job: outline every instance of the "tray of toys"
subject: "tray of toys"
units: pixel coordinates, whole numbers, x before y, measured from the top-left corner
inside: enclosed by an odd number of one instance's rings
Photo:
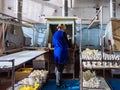
[[[48,71],[44,70],[34,70],[28,75],[29,76],[17,82],[14,86],[14,90],[40,90],[38,89],[42,88],[42,86],[46,83],[48,75]],[[12,87],[11,87],[7,90],[12,90]]]

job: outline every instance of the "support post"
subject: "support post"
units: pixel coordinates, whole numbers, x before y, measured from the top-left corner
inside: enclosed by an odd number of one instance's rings
[[[103,45],[103,7],[101,5],[100,9],[101,13],[100,11],[100,43],[101,51],[101,55],[102,57],[101,57],[103,61],[103,55],[104,50]]]
[[[79,52],[80,64],[80,77],[79,75],[80,83],[80,90],[83,90],[83,78],[82,65],[82,49],[81,51],[82,43],[82,19],[80,19],[80,37],[79,48]]]
[[[2,27],[2,53],[6,52],[5,51],[5,24],[3,20]]]
[[[14,60],[15,59],[11,60],[12,64],[12,81],[11,79],[12,83],[12,90],[14,90],[15,78],[14,74],[15,76],[15,69],[14,64]]]

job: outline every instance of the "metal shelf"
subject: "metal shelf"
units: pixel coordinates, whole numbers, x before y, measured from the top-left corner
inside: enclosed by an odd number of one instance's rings
[[[11,79],[13,80],[11,80],[12,86],[12,90],[14,90],[15,79],[14,77],[15,73],[14,75],[15,71],[14,63],[15,65],[14,59],[10,59],[12,60],[0,60],[0,62],[11,62],[12,66],[11,68],[6,67],[5,69],[5,67],[1,67],[0,70],[4,70],[7,69],[5,70],[11,69],[12,71],[12,75]]]
[[[89,24],[88,29],[89,29],[97,27],[100,23],[100,21],[98,20],[94,20]]]
[[[100,39],[100,46],[102,47],[101,50],[101,58],[102,56],[101,61],[103,60],[103,47],[102,34],[102,27],[103,21],[102,23],[103,19],[103,10],[102,5],[100,8],[93,19],[91,21],[88,27],[88,29],[94,28],[98,25],[100,24],[100,36],[101,34]],[[83,83],[83,69],[85,69],[83,66],[83,61],[84,61],[86,60],[83,60],[82,55],[82,20],[81,18],[80,25],[81,25],[80,32],[80,44],[79,48],[80,52],[79,50],[80,54],[79,57],[80,55],[79,59],[80,57],[80,90],[84,90]],[[88,69],[92,69],[90,68],[85,68]],[[90,90],[89,88],[88,90]],[[92,90],[94,90],[93,88]],[[101,19],[98,19],[99,18]],[[99,67],[99,69],[100,69],[100,68]]]

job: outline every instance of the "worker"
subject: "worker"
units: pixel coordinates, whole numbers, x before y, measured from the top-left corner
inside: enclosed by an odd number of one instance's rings
[[[64,24],[59,24],[57,27],[57,31],[54,33],[52,43],[53,41],[54,51],[54,55],[55,69],[56,82],[56,86],[62,88],[68,87],[65,85],[61,82],[62,80],[62,73],[64,69],[64,65],[67,63],[68,59],[68,42],[67,35],[65,31],[66,27]]]

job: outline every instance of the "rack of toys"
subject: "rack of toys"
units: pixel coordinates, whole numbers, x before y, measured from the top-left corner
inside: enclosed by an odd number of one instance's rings
[[[3,70],[12,70],[12,75],[11,80],[12,78],[11,82],[12,86],[12,90],[14,90],[14,85],[15,81],[14,76],[15,71],[14,64],[15,64],[14,59],[10,59],[12,60],[0,60],[0,62],[5,63],[3,62],[7,63],[8,62],[9,63],[10,62],[12,66],[11,68],[10,68],[6,66],[1,66],[0,68],[1,72]]]
[[[33,70],[27,77],[19,81],[15,84],[14,85],[15,90],[37,90],[41,89],[44,84],[46,83],[48,75],[48,71],[44,70]],[[7,90],[13,90],[11,87]]]
[[[87,50],[82,51],[82,23],[84,20],[85,19],[80,19],[80,25],[81,23],[80,32],[80,44],[79,48],[80,56],[79,54],[80,62],[80,90],[97,90],[95,89],[99,90],[103,89],[107,90],[111,90],[109,86],[106,82],[104,78],[100,77],[97,76],[95,72],[91,72],[90,70],[99,69],[107,69],[118,68],[120,67],[119,62],[119,56],[112,55],[104,53],[103,44],[103,36],[102,31],[103,27],[102,23],[103,25],[102,19],[103,21],[103,15],[102,15],[103,13],[102,6],[101,6],[94,18],[92,20],[89,26],[87,27],[89,28],[93,28],[97,25],[100,25],[100,46],[101,51],[95,50],[85,49]],[[98,15],[99,16],[100,16],[99,20],[97,20]],[[82,72],[87,69],[88,69],[88,71]],[[102,84],[101,83],[101,82],[105,84],[104,85]],[[97,21],[97,24],[96,22]]]

